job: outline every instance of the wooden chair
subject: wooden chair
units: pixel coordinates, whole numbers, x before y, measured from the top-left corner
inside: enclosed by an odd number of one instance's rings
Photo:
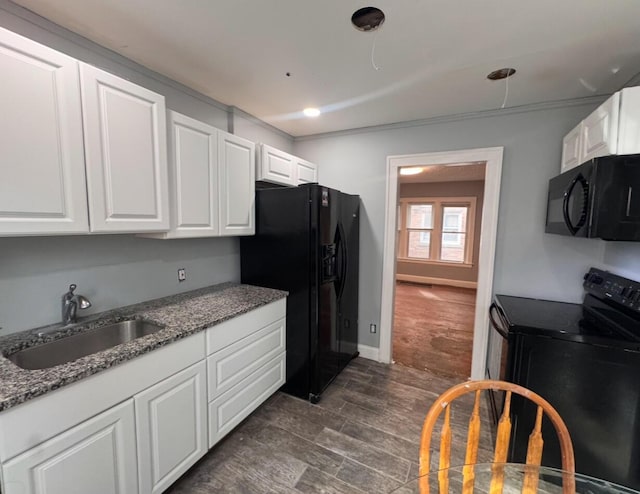
[[[490,489],[490,494],[502,494],[504,478],[504,464],[507,460],[511,431],[510,409],[512,393],[522,396],[538,406],[535,423],[529,439],[526,461],[525,473],[522,492],[526,494],[536,493],[538,482],[538,471],[534,468],[540,466],[542,457],[543,441],[541,430],[543,413],[547,415],[554,427],[559,439],[562,459],[563,481],[563,494],[575,494],[575,463],[572,442],[566,426],[557,411],[545,400],[535,393],[523,387],[503,381],[482,380],[466,382],[455,386],[444,392],[431,407],[424,421],[422,432],[420,450],[420,494],[427,494],[429,489],[430,453],[431,438],[434,427],[441,412],[445,413],[441,433],[438,481],[441,493],[448,493],[449,480],[447,469],[451,466],[450,459],[451,444],[450,409],[451,402],[458,397],[475,392],[475,401],[469,422],[466,452],[463,469],[463,493],[472,493],[474,489],[474,465],[477,461],[478,448],[480,437],[480,402],[482,390],[501,390],[506,392],[504,408],[498,425]]]

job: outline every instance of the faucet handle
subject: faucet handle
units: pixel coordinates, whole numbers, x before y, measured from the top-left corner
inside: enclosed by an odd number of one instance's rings
[[[69,288],[69,292],[71,293],[75,292],[74,291],[77,287],[77,285],[75,284],[70,284]]]

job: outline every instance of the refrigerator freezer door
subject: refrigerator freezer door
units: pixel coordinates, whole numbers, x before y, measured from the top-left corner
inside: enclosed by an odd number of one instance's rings
[[[256,196],[256,236],[241,238],[241,279],[243,283],[289,291],[287,300],[286,343],[287,361],[286,366],[287,380],[285,390],[297,396],[308,398],[312,371],[310,359],[311,346],[310,328],[317,319],[317,287],[316,250],[310,239],[315,237],[310,208],[310,191],[306,187],[258,190]]]

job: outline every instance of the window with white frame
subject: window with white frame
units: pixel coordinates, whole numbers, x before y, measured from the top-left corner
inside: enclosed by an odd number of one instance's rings
[[[473,227],[476,201],[475,197],[463,198],[409,198],[400,200],[399,217],[399,257],[408,260],[443,263],[472,264]]]

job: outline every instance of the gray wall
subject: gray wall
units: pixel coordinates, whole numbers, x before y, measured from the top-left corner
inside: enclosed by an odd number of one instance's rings
[[[474,220],[474,229],[472,259],[472,267],[464,267],[454,264],[435,264],[398,260],[396,268],[397,274],[401,274],[471,282],[477,282],[478,272],[478,264],[477,260],[479,255],[480,235],[482,224],[482,212],[484,193],[484,181],[455,181],[450,182],[407,183],[399,185],[399,198],[459,197],[476,197],[476,208]]]
[[[230,111],[230,131],[239,136],[243,137],[256,143],[265,143],[283,151],[291,153],[293,148],[293,138],[287,134],[281,131],[234,107]]]
[[[504,111],[458,119],[452,118],[419,125],[407,125],[299,139],[295,143],[293,152],[319,164],[319,179],[322,184],[360,195],[362,200],[360,279],[360,341],[367,345],[378,346],[379,334],[369,334],[369,323],[379,323],[380,307],[385,204],[386,157],[392,155],[500,146],[504,146],[504,155],[494,282],[494,292],[499,293],[574,302],[580,301],[582,294],[581,282],[583,273],[592,265],[617,272],[636,279],[640,279],[640,243],[608,243],[594,239],[580,239],[544,234],[547,180],[559,173],[562,137],[597,106],[596,102],[588,101],[583,104],[561,107],[545,105],[530,111]]]
[[[138,238],[130,235],[71,236],[67,237],[0,238],[0,335],[55,322],[60,319],[60,298],[70,283],[78,283],[78,291],[91,299],[93,306],[86,314],[227,281],[238,281],[240,276],[239,243],[236,238],[172,240],[168,241]],[[5,0],[0,0],[0,26],[11,30],[111,72],[164,95],[168,107],[224,130],[228,130],[228,107],[162,76],[39,17]],[[287,135],[262,126],[247,116],[248,124],[241,130],[260,135],[260,140],[281,147],[287,143]],[[178,284],[176,270],[183,267],[187,270],[187,281]]]

